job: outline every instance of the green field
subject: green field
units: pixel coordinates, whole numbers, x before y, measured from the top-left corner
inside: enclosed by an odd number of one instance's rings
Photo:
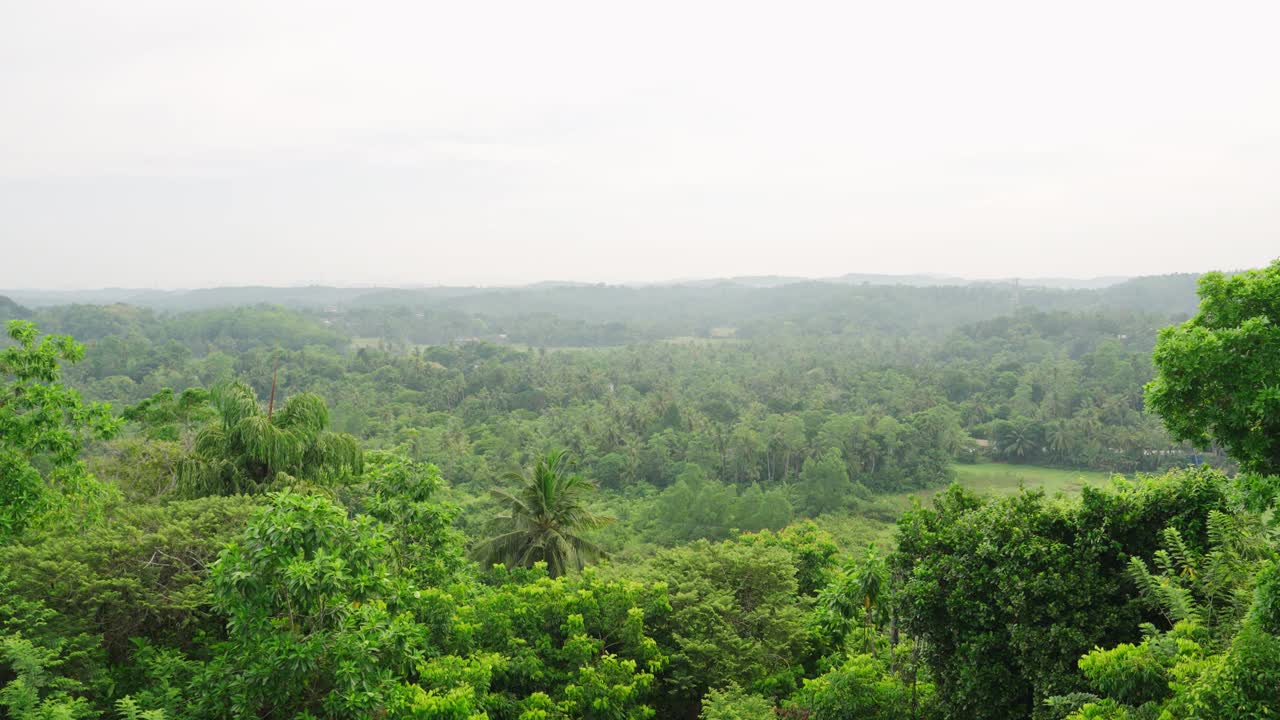
[[[1013,494],[1022,486],[1032,489],[1043,489],[1049,496],[1060,492],[1068,495],[1076,495],[1086,485],[1095,486],[1104,484],[1110,480],[1111,474],[1098,471],[1072,470],[1029,465],[1016,465],[999,463],[953,464],[957,482],[967,488],[980,493],[1006,495]],[[877,499],[891,506],[903,509],[910,507],[912,496],[926,501],[947,488],[943,486],[884,496]]]
[[[1086,485],[1094,486],[1107,483],[1113,475],[1107,472],[1063,469],[1026,465],[1014,465],[999,463],[982,463],[978,464],[957,464],[953,466],[958,481],[966,487],[976,490],[1008,494],[1016,491],[1021,483],[1029,487],[1040,487],[1050,494],[1061,491],[1067,494],[1076,494]]]
[[[1029,465],[1014,465],[999,463],[953,464],[957,482],[969,489],[985,494],[1007,495],[1015,493],[1020,486],[1043,489],[1047,494],[1052,495],[1060,492],[1069,496],[1078,494],[1085,485],[1096,486],[1104,484],[1110,480],[1112,474],[1096,471],[1070,470]],[[926,506],[932,497],[947,488],[943,486],[902,493],[877,496],[870,506],[857,513],[846,515],[825,515],[817,520],[818,524],[831,533],[840,545],[847,550],[865,546],[870,541],[881,547],[892,547],[894,527],[897,516],[912,506],[913,498],[919,498]]]

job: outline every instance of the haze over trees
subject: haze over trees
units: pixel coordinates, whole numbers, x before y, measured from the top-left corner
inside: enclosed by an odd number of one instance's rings
[[[526,720],[566,718],[1113,720],[1270,717],[1280,712],[1280,557],[1274,517],[1280,424],[1280,260],[1263,270],[1200,276],[1198,304],[1189,277],[1139,278],[1092,290],[767,281],[638,288],[554,286],[499,290],[223,289],[185,294],[87,295],[68,305],[45,293],[0,300],[9,338],[0,350],[0,717],[33,718],[436,718]],[[1025,487],[957,483],[991,466],[1021,474]]]

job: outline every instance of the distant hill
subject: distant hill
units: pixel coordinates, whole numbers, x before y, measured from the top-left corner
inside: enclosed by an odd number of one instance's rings
[[[77,304],[107,305],[120,303],[166,310],[187,310],[262,304],[275,304],[300,308],[317,308],[355,303],[359,299],[361,304],[387,304],[396,298],[428,299],[447,298],[490,292],[618,287],[639,288],[672,287],[702,288],[732,286],[750,288],[771,288],[814,282],[849,285],[899,285],[925,287],[1007,284],[1012,280],[972,280],[958,277],[922,274],[904,275],[851,273],[839,276],[824,278],[772,275],[693,279],[646,283],[629,283],[618,286],[568,281],[546,281],[524,285],[505,286],[351,287],[314,286],[296,287],[248,286],[166,290],[130,288],[108,288],[81,290],[0,289],[1,293],[28,307]],[[1126,277],[1084,279],[1062,278],[1027,278],[1019,281],[1022,286],[1067,289],[1098,289],[1122,283]]]
[[[0,323],[12,319],[26,318],[30,314],[28,310],[4,295],[0,295]]]
[[[819,280],[788,276],[749,276],[640,285],[614,285],[555,282],[505,287],[272,287],[258,286],[173,290],[111,288],[79,291],[25,290],[3,291],[14,305],[36,308],[78,304],[100,305],[125,304],[161,311],[175,312],[261,305],[277,305],[304,311],[351,310],[396,307],[435,309],[499,317],[546,312],[593,323],[689,313],[707,316],[709,322],[733,323],[752,312],[769,314],[771,307],[808,306],[808,312],[826,312],[861,295],[848,295],[859,288],[909,292],[960,291],[957,300],[980,297],[962,291],[978,292],[994,305],[978,314],[984,317],[1007,300],[1045,309],[1080,309],[1109,306],[1165,315],[1192,314],[1196,307],[1196,274],[1187,274],[1133,278],[1031,278],[1018,280],[1019,293],[1014,293],[1012,280],[968,280],[956,277],[927,275],[850,274]]]
[[[1020,284],[1025,286],[1064,289],[1102,289],[1126,282],[1131,278],[1117,276],[1112,277],[1102,277],[1085,279],[1073,278],[1035,278],[1019,279]]]
[[[99,289],[66,291],[62,290],[18,289],[6,290],[0,289],[1,293],[29,307],[78,304],[107,305],[120,303],[149,306],[161,301],[166,296],[185,292],[147,289],[105,288]]]
[[[627,344],[669,338],[712,338],[730,331],[739,341],[762,337],[847,335],[865,338],[940,338],[969,324],[1028,313],[1078,313],[1151,329],[1184,319],[1196,311],[1195,274],[1134,278],[1095,289],[1058,288],[1027,281],[993,281],[950,284],[948,279],[923,276],[845,276],[843,281],[794,279],[783,276],[759,276],[666,285],[629,286],[551,283],[522,287],[333,288],[320,286],[291,288],[247,287],[173,291],[112,289],[81,292],[26,292],[9,301],[26,305],[44,329],[90,339],[108,334],[126,336],[147,326],[164,327],[170,337],[200,326],[212,337],[253,331],[263,338],[282,331],[327,346],[344,338],[386,338],[411,344],[440,344],[468,338],[496,339],[535,346],[579,347]]]
[[[1170,312],[1176,315],[1192,316],[1198,311],[1198,298],[1196,291],[1200,275],[1188,273],[1138,277],[1102,289],[1099,294],[1102,304],[1121,306],[1147,312]]]
[[[849,273],[839,276],[816,278],[774,275],[754,276],[738,276],[727,278],[692,279],[657,283],[636,283],[631,285],[636,287],[669,286],[706,287],[730,285],[767,288],[794,284],[815,282],[854,285],[897,285],[917,287],[939,287],[1002,284],[1010,284],[1013,279],[979,280],[953,276],[922,274],[890,274]],[[1025,278],[1018,280],[1022,286],[1064,289],[1096,289],[1125,281],[1123,276],[1085,279],[1069,278]]]
[[[103,305],[128,304],[162,310],[193,310],[263,304],[273,304],[299,308],[318,308],[346,303],[362,295],[384,290],[380,288],[339,288],[322,286],[288,287],[249,286],[245,287],[226,287],[186,290],[168,290],[111,288],[92,290],[14,290],[4,291],[10,296],[32,307],[79,304]]]
[[[923,287],[982,285],[1008,285],[1014,282],[1013,277],[993,280],[974,280],[952,276],[919,274],[913,275],[892,275],[858,274],[850,273],[838,277],[825,279],[824,281],[852,284],[887,285],[903,285]],[[1123,282],[1128,279],[1124,277],[1074,278],[1051,278],[1018,278],[1017,281],[1021,287],[1033,287],[1074,290],[1081,289],[1100,289]]]
[[[210,309],[222,307],[267,304],[298,308],[318,309],[330,306],[341,306],[371,292],[378,292],[379,288],[339,288],[323,286],[291,287],[249,286],[190,290],[173,293],[156,302],[148,303],[152,308],[170,310],[187,310]]]

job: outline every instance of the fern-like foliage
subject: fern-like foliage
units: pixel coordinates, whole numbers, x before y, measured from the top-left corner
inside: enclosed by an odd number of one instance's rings
[[[1155,572],[1141,558],[1130,558],[1128,573],[1141,592],[1164,616],[1170,627],[1180,622],[1189,622],[1210,629],[1216,638],[1224,640],[1234,635],[1253,600],[1255,580],[1259,564],[1277,559],[1275,533],[1261,516],[1253,513],[1232,513],[1213,511],[1208,518],[1207,533],[1211,549],[1202,555],[1195,552],[1175,528],[1167,528],[1161,533],[1163,547],[1152,556]]]
[[[143,710],[135,700],[130,696],[126,696],[117,700],[116,709],[119,714],[120,720],[166,720],[166,714],[162,709]]]
[[[1202,611],[1190,589],[1179,584],[1178,576],[1170,573],[1171,559],[1168,553],[1161,551],[1157,553],[1157,564],[1161,566],[1162,574],[1152,574],[1145,562],[1139,558],[1130,558],[1128,571],[1143,595],[1160,609],[1171,627],[1179,622],[1190,621],[1199,624],[1203,618]]]

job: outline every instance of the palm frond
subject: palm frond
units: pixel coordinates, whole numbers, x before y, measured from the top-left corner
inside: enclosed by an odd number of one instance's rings
[[[250,387],[238,381],[215,386],[208,395],[216,413],[214,419],[198,431],[194,443],[194,458],[203,464],[193,464],[181,472],[180,483],[190,494],[229,494],[260,490],[279,482],[279,474],[285,473],[293,483],[298,479],[313,482],[339,482],[363,473],[363,453],[358,441],[348,434],[327,432],[328,412],[323,400],[314,394],[304,393],[290,398],[274,416],[268,417]]]
[[[210,400],[225,427],[233,427],[237,425],[243,420],[262,411],[251,388],[239,381],[218,384],[210,391]]]
[[[363,451],[357,439],[347,433],[334,433],[325,431],[318,434],[306,451],[303,461],[303,473],[315,469],[322,469],[340,474],[345,473],[356,475],[363,473]]]
[[[554,451],[537,459],[528,472],[512,471],[504,476],[514,488],[494,488],[491,493],[503,508],[503,512],[493,518],[492,524],[499,534],[477,545],[472,554],[482,561],[499,561],[528,567],[538,562],[545,562],[550,575],[557,576],[583,567],[586,562],[604,556],[603,549],[583,537],[581,533],[602,527],[615,519],[592,513],[585,503],[596,490],[594,482],[570,472],[571,458],[566,451]]]
[[[302,436],[316,437],[327,428],[329,420],[328,409],[323,399],[312,393],[303,393],[289,398],[282,408],[272,418],[272,422],[280,427],[293,430]]]

